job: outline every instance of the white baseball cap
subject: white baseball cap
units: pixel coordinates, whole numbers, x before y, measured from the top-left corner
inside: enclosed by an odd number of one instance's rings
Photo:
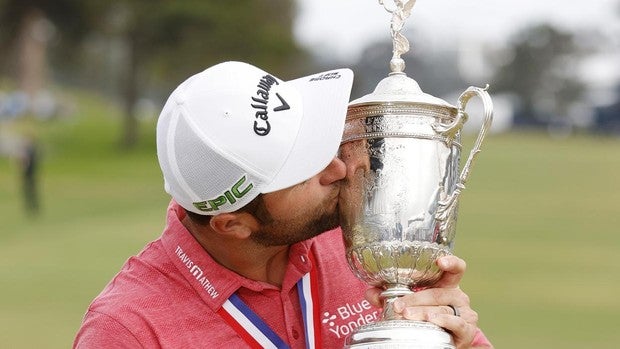
[[[224,62],[211,67],[187,79],[173,91],[163,108],[157,124],[157,152],[165,183],[165,189],[183,208],[199,214],[210,215],[238,210],[260,194],[280,190],[302,182],[321,172],[334,158],[342,137],[345,117],[353,80],[353,72],[348,69],[333,70],[284,82],[271,74],[249,64],[240,62]]]

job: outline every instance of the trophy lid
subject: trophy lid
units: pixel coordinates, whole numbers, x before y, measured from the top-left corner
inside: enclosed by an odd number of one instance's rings
[[[391,72],[389,76],[381,80],[376,87],[373,93],[368,94],[349,103],[349,107],[356,107],[366,105],[371,105],[391,103],[422,104],[456,109],[456,107],[441,99],[433,96],[422,91],[419,85],[414,79],[410,78],[403,72]]]

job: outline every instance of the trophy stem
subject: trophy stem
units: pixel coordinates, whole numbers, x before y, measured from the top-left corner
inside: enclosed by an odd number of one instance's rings
[[[408,294],[412,294],[413,292],[408,286],[400,284],[389,284],[386,288],[380,295],[383,300],[383,305],[382,320],[399,320],[404,318],[394,312],[393,302],[398,298]]]

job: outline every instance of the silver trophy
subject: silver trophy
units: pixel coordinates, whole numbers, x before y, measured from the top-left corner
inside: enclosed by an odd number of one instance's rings
[[[403,73],[405,65],[400,55],[409,50],[409,44],[400,31],[415,1],[393,1],[394,8],[389,8],[379,1],[392,15],[391,29],[395,53],[390,63],[391,73],[379,83],[373,93],[351,102],[348,109],[340,156],[348,166],[348,181],[341,190],[340,211],[348,262],[355,275],[370,285],[383,288],[382,296],[384,303],[382,318],[377,322],[361,326],[346,339],[345,348],[432,348],[455,349],[454,341],[448,332],[429,322],[405,320],[395,314],[391,303],[399,297],[433,285],[442,275],[435,261],[442,256],[451,254],[453,248],[459,198],[469,174],[472,163],[492,122],[492,103],[486,88],[470,87],[458,98],[458,107],[422,92],[417,82]],[[484,110],[484,122],[464,167],[460,170],[461,131],[468,118],[465,108],[468,101],[476,95],[482,99]]]

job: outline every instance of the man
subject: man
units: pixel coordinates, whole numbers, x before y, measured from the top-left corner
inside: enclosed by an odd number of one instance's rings
[[[346,263],[338,216],[339,187],[347,172],[345,164],[335,156],[341,139],[353,75],[349,69],[336,70],[285,82],[251,65],[238,62],[224,62],[186,79],[170,96],[161,113],[157,128],[157,152],[167,191],[173,198],[168,210],[167,225],[161,237],[148,245],[138,256],[132,257],[90,306],[74,343],[74,348],[342,348],[345,338],[357,326],[376,320],[380,314],[378,290],[370,290],[350,272]],[[451,331],[460,348],[491,347],[476,326],[477,315],[470,307],[467,297],[457,286],[466,266],[456,256],[440,260],[439,265],[446,273],[437,288],[426,290],[396,302],[395,310],[412,319],[428,319]],[[456,307],[459,317],[448,304]]]
[[[34,138],[30,137],[25,139],[20,153],[20,166],[22,178],[22,187],[24,198],[26,213],[32,216],[36,216],[39,212],[39,204],[37,178],[39,163],[39,155],[37,147],[37,143]]]

